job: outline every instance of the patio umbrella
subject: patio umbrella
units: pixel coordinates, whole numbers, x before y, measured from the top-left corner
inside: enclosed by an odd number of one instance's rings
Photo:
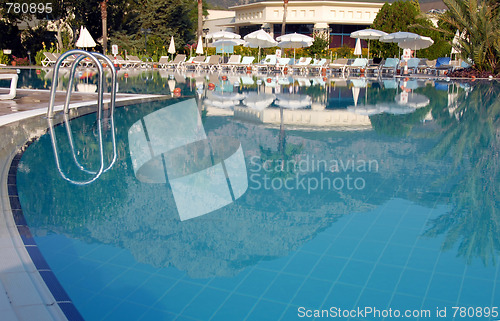
[[[198,54],[202,55],[203,53],[203,45],[202,38],[200,35],[198,42],[196,50],[196,54]]]
[[[211,47],[215,47],[217,48],[217,52],[222,52],[222,54],[230,52],[232,52],[234,46],[242,45],[246,42],[240,39],[219,39],[210,44]]]
[[[311,46],[314,40],[315,39],[306,35],[295,33],[291,33],[293,34],[287,34],[276,38],[279,42],[278,45],[282,48],[293,48],[294,50],[294,61],[295,59],[295,49],[298,48],[303,48]]]
[[[241,37],[241,36],[235,33],[226,31],[219,31],[215,32],[207,34],[206,38],[209,39],[217,40],[222,39],[240,39]]]
[[[379,30],[373,29],[362,29],[364,30],[359,30],[351,33],[350,35],[352,38],[356,38],[366,40],[368,40],[368,57],[369,59],[370,40],[377,40],[381,37],[387,35],[387,33]]]
[[[360,40],[359,37],[356,41],[355,49],[354,51],[354,55],[361,55],[362,53]]]
[[[95,47],[96,43],[86,28],[87,27],[81,26],[80,35],[76,43],[76,47],[85,48]]]
[[[172,54],[171,55],[171,56],[176,52],[175,47],[174,37],[172,35],[171,38],[170,44],[168,49],[168,53]]]
[[[263,48],[267,48],[277,46],[277,42],[266,32],[262,29],[253,32],[245,36],[244,39],[246,42],[245,46],[252,48],[259,48],[259,55],[258,59],[260,62],[260,49]]]
[[[398,42],[398,46],[403,49],[413,49],[414,51],[424,49],[430,47],[434,42],[430,37],[422,36],[417,37],[419,38],[409,39]]]
[[[406,41],[411,39],[415,39],[420,37],[420,35],[414,33],[408,32],[396,32],[385,35],[379,38],[379,41],[383,42],[392,43],[398,43],[404,41]]]

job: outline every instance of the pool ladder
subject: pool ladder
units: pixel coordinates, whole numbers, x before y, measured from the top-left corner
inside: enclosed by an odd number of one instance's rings
[[[77,185],[86,185],[91,183],[98,179],[102,173],[107,172],[114,164],[117,158],[116,137],[115,133],[114,114],[117,84],[116,83],[116,70],[112,61],[104,55],[99,53],[92,53],[82,50],[76,49],[67,51],[60,56],[53,67],[52,87],[50,93],[47,116],[52,144],[57,168],[63,178],[70,183]],[[76,70],[81,61],[86,58],[90,59],[98,70],[97,124],[99,142],[100,162],[100,168],[96,171],[86,169],[79,161],[75,152],[73,136],[71,129],[69,115],[69,107]],[[77,56],[72,64],[69,81],[63,112],[64,122],[74,162],[79,169],[84,172],[93,175],[91,179],[80,181],[71,179],[62,170],[58,151],[56,135],[54,129],[54,106],[59,70],[64,60],[73,55]],[[104,85],[105,87],[103,67],[99,59],[104,60],[111,70],[111,80],[110,115],[112,136],[113,152],[113,158],[109,165],[105,169],[102,127],[103,101]]]

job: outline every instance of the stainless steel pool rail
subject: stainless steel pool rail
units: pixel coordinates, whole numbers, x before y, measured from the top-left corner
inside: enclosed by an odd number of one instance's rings
[[[99,53],[92,53],[81,50],[70,50],[60,56],[55,65],[47,115],[50,134],[57,168],[64,180],[76,185],[86,185],[91,183],[98,179],[101,174],[109,170],[114,164],[117,158],[116,138],[115,131],[114,115],[116,95],[116,70],[111,60],[107,57]],[[74,142],[69,119],[69,107],[76,69],[84,58],[90,58],[97,67],[99,76],[98,81],[97,125],[99,141],[100,166],[98,171],[88,170],[79,162],[75,152]],[[77,55],[71,66],[70,78],[63,111],[64,121],[74,161],[77,167],[86,173],[94,175],[91,179],[83,181],[79,181],[71,179],[62,170],[58,151],[56,135],[54,129],[54,124],[53,120],[54,116],[54,105],[59,69],[64,60],[72,55]],[[111,70],[111,83],[110,116],[112,137],[113,153],[113,158],[106,170],[104,163],[104,153],[102,133],[103,98],[104,86],[104,78],[103,67],[99,59],[105,60]]]

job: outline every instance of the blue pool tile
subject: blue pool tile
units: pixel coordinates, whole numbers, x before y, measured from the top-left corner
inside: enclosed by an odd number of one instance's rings
[[[435,270],[442,273],[447,274],[453,274],[461,277],[464,273],[465,267],[465,258],[461,257],[457,257],[455,248],[451,250],[441,252],[440,256],[436,265]]]
[[[432,278],[427,297],[431,299],[443,300],[444,301],[456,302],[458,297],[462,280],[459,276],[451,275],[435,273]]]
[[[420,248],[414,247],[410,255],[409,259],[406,265],[411,268],[420,270],[429,271],[429,272],[433,271],[439,255],[439,252],[434,249]]]
[[[241,320],[244,320],[253,308],[257,302],[257,299],[250,297],[236,294],[232,294],[224,304],[220,308],[215,314],[211,320],[216,321]]]
[[[59,306],[68,320],[75,321],[84,321],[84,320],[80,313],[73,304],[68,302],[63,302],[65,303],[58,303]]]
[[[131,301],[146,305],[152,305],[167,292],[172,288],[177,281],[173,279],[155,275],[150,278],[143,283],[134,290],[127,299]]]
[[[391,243],[396,243],[398,244],[410,246],[414,244],[421,233],[419,230],[417,230],[409,228],[403,228],[399,227],[393,234],[391,239]]]
[[[370,227],[372,223],[373,222],[368,222],[362,221],[356,220],[358,221],[350,221],[344,228],[339,237],[355,238],[359,238],[363,236]]]
[[[99,295],[94,297],[85,303],[80,310],[84,319],[87,320],[103,320],[104,316],[108,315],[111,312],[119,305],[123,302],[121,300],[103,295]]]
[[[277,301],[284,303],[288,303],[299,289],[305,278],[292,275],[280,274],[273,282],[263,296],[265,298]]]
[[[224,303],[229,294],[229,292],[206,288],[196,297],[182,313],[184,315],[200,319],[201,320],[208,320],[212,316],[214,312],[218,310],[220,306]]]
[[[346,264],[348,260],[344,258],[328,256],[325,256],[320,259],[318,263],[313,270],[310,275],[311,277],[326,280],[334,281],[340,276],[341,272]]]
[[[483,279],[490,280],[494,280],[497,272],[498,264],[492,263],[490,262],[487,266],[479,259],[475,259],[467,265],[466,274],[467,277]]]
[[[349,261],[341,275],[339,281],[344,283],[361,286],[364,286],[373,268],[373,264],[359,261],[352,260]]]
[[[331,282],[313,279],[307,279],[306,281],[299,290],[296,294],[292,301],[294,305],[307,307],[311,308],[320,305],[328,294],[332,286]]]
[[[277,271],[281,271],[288,263],[290,259],[289,255],[284,257],[274,258],[266,258],[259,262],[258,266],[263,269],[267,269]]]
[[[160,309],[174,313],[179,313],[197,296],[201,289],[200,286],[180,281],[172,288],[155,304],[154,308]]]
[[[339,237],[333,241],[331,247],[327,250],[327,254],[332,256],[345,257],[351,257],[353,251],[355,250],[359,243],[359,239],[348,237],[350,238],[343,237]]]
[[[298,251],[290,261],[288,265],[285,267],[284,272],[301,275],[308,275],[317,263],[320,257],[320,255]]]
[[[390,243],[385,249],[381,257],[380,263],[390,265],[405,266],[408,258],[411,252],[411,247],[403,245],[395,244]]]
[[[493,295],[493,287],[495,283],[487,280],[480,279],[464,278],[461,291],[460,300],[460,304],[463,305],[481,307],[489,306],[491,304]]]
[[[175,279],[179,279],[183,278],[186,274],[186,272],[179,270],[173,267],[168,267],[157,270],[156,274],[168,277]],[[140,266],[135,266],[135,268],[144,269],[148,270],[147,269],[147,267],[143,267],[142,265]]]
[[[387,309],[390,305],[392,294],[391,292],[377,290],[375,289],[370,289],[366,288],[362,293],[359,300],[356,304],[359,307],[372,307],[379,310]]]
[[[399,280],[399,278],[402,272],[401,268],[380,264],[375,267],[368,281],[367,287],[387,291],[393,292]]]
[[[415,229],[413,230],[421,231],[426,225],[428,221],[428,216],[429,218],[428,211],[427,213],[409,214],[405,215],[402,219],[400,223],[400,226],[410,229]]]
[[[104,318],[99,319],[105,321],[136,320],[137,320],[149,310],[149,306],[140,305],[130,302],[125,301],[120,304]]]
[[[123,250],[119,252],[109,261],[109,263],[126,267],[130,267],[136,264],[136,260],[130,252],[126,250]]]
[[[304,244],[299,250],[318,254],[322,254],[327,250],[331,243],[336,237],[337,236],[326,233],[321,233],[308,242],[304,243]]]
[[[239,285],[247,276],[250,272],[252,270],[248,269],[244,271],[243,271],[232,277],[220,277],[212,279],[208,285],[209,286],[218,289],[230,291],[234,291]]]
[[[365,261],[376,262],[379,258],[383,251],[386,245],[386,243],[375,241],[365,241],[360,244],[353,254],[353,258],[358,260]]]
[[[107,295],[112,295],[118,297],[124,297],[129,296],[125,293],[131,294],[138,288],[151,276],[149,273],[145,273],[138,271],[132,270],[128,270],[120,275],[107,285],[106,289]]]
[[[325,304],[323,304],[323,307],[338,307],[342,309],[349,309],[353,307],[359,296],[363,287],[349,285],[345,284],[338,283],[334,285],[334,286],[331,292],[325,301]]]
[[[395,293],[391,301],[390,305],[393,309],[397,309],[402,311],[408,309],[412,310],[416,309],[420,309],[422,306],[423,301],[423,297],[422,296],[418,296],[408,295],[400,293]],[[427,306],[422,308],[427,309]]]
[[[405,269],[402,275],[399,283],[397,288],[397,292],[409,294],[417,296],[424,296],[427,290],[431,277],[431,272],[409,269]]]
[[[387,242],[390,236],[393,232],[394,231],[394,227],[387,225],[380,224],[376,224],[371,227],[368,231],[365,237],[365,241],[366,240],[372,241]]]
[[[247,277],[237,289],[236,291],[241,294],[259,297],[266,291],[268,286],[270,285],[273,280],[277,275],[277,273],[273,272],[256,269],[254,269]]]
[[[138,320],[143,321],[152,321],[150,320],[159,321],[171,321],[175,319],[176,315],[172,313],[156,309],[150,309]]]
[[[246,320],[247,321],[274,321],[279,320],[284,311],[287,307],[287,305],[262,299],[257,304],[252,311]]]

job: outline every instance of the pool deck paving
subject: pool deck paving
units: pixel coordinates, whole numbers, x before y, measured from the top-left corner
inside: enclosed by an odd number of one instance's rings
[[[41,321],[68,320],[61,307],[67,312],[73,310],[66,307],[72,304],[59,294],[55,297],[42,277],[50,273],[34,263],[30,254],[36,245],[27,244],[25,234],[21,238],[20,231],[26,226],[20,226],[18,222],[14,219],[12,202],[12,190],[16,190],[15,177],[11,169],[11,164],[27,141],[31,140],[45,133],[48,127],[45,115],[47,111],[50,93],[46,90],[18,89],[15,99],[9,100],[0,100],[0,240],[0,321]],[[73,93],[69,109],[75,112],[78,107],[89,107],[95,111],[97,104],[97,94],[79,93]],[[116,101],[117,106],[121,106],[140,102],[162,100],[171,96],[154,95],[117,94]],[[58,111],[63,109],[66,93],[62,91],[56,93],[55,106],[54,110]],[[109,108],[109,93],[104,96],[104,108]],[[0,88],[0,94],[9,92],[7,88]]]

